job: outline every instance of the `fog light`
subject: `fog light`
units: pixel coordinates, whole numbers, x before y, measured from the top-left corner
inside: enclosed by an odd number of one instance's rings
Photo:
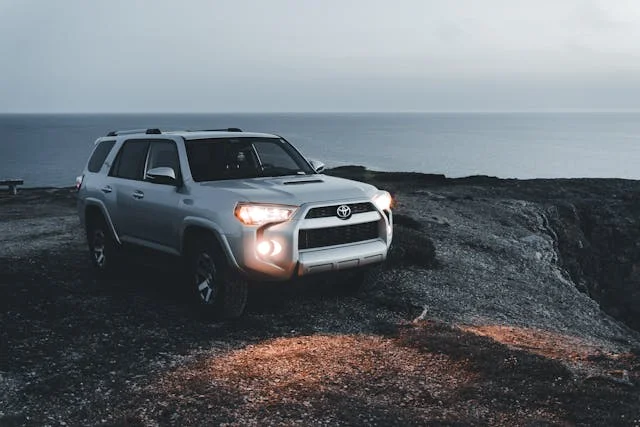
[[[256,249],[259,255],[264,257],[269,256],[275,256],[282,252],[282,245],[278,242],[274,240],[265,240],[257,244]]]
[[[271,240],[273,241],[271,241],[273,248],[273,250],[271,254],[269,255],[274,256],[275,256],[279,254],[282,250],[282,246],[276,241]]]
[[[272,244],[268,241],[262,241],[257,245],[256,249],[259,254],[263,256],[265,256],[271,253],[272,249]]]

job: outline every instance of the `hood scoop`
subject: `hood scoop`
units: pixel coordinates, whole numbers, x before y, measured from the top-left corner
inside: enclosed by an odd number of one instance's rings
[[[285,185],[301,185],[315,183],[323,183],[324,181],[320,179],[313,179],[309,180],[302,180],[288,181],[282,183]]]

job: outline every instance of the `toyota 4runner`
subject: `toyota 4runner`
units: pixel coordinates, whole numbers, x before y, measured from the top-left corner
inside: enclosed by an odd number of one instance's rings
[[[246,304],[248,281],[277,281],[326,272],[360,273],[385,260],[392,237],[391,195],[368,184],[324,175],[322,163],[308,160],[284,138],[276,135],[244,132],[236,128],[219,130],[167,132],[156,129],[111,132],[105,137],[99,138],[82,176],[77,179],[79,217],[85,229],[93,266],[102,276],[112,273],[119,263],[125,246],[132,246],[181,257],[188,272],[188,288],[199,305],[225,317],[240,316]],[[354,274],[348,283],[357,285],[366,275]]]

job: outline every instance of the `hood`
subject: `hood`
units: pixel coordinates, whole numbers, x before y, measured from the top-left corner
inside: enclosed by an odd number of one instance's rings
[[[325,202],[337,202],[345,200],[368,199],[372,197],[377,190],[374,186],[360,182],[318,174],[314,175],[275,177],[265,177],[248,179],[219,181],[202,183],[203,189],[208,188],[228,191],[237,195],[239,200],[260,203],[268,203],[294,205],[299,206],[306,203]]]

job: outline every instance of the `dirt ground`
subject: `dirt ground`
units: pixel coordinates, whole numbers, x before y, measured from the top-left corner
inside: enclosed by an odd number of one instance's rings
[[[358,295],[347,295],[333,281],[260,285],[252,287],[247,313],[236,321],[214,322],[195,315],[183,293],[180,276],[170,267],[129,265],[129,272],[107,283],[94,280],[82,234],[75,214],[72,190],[24,190],[16,197],[0,196],[0,426],[39,425],[410,425],[640,425],[640,349],[636,334],[599,311],[591,301],[555,275],[543,238],[536,240],[538,226],[519,205],[507,205],[502,217],[490,209],[495,200],[470,202],[463,189],[395,189],[398,211],[394,249],[384,272]],[[469,224],[480,224],[478,237]],[[510,279],[500,276],[507,269]]]

